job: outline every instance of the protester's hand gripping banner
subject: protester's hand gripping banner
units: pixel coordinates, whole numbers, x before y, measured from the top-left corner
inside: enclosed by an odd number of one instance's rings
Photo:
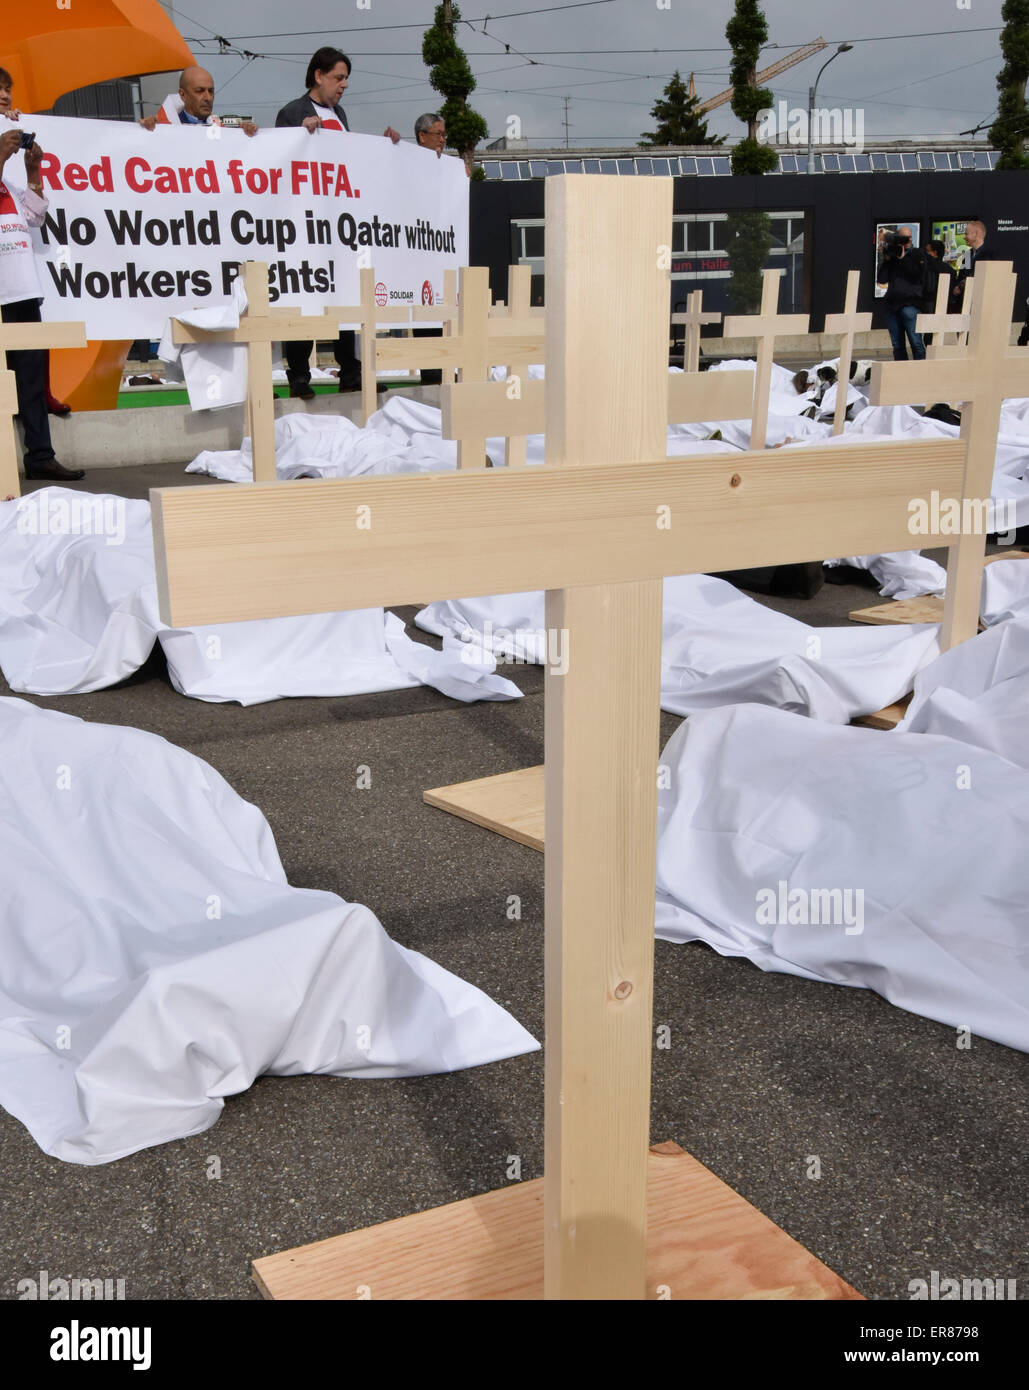
[[[44,319],[85,321],[88,338],[159,338],[169,316],[228,299],[239,263],[252,258],[269,262],[271,299],[313,313],[330,304],[358,304],[360,267],[375,266],[377,303],[394,306],[435,302],[442,294],[443,269],[468,264],[468,181],[462,161],[413,146],[346,132],[267,129],[252,138],[230,127],[160,126],[150,133],[135,124],[25,115],[21,122],[45,152],[40,176],[50,209],[43,227],[33,233],[45,295]],[[9,162],[4,177],[23,188],[23,165],[19,155]]]

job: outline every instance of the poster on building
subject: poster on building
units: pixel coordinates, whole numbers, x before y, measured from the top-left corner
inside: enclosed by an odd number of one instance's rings
[[[966,267],[968,249],[964,234],[967,219],[962,218],[958,220],[933,220],[931,224],[932,228],[932,239],[942,241],[945,248],[942,258],[957,271]]]
[[[255,136],[220,126],[159,126],[152,132],[130,123],[33,116],[24,120],[44,152],[40,175],[48,206],[42,226],[32,232],[47,320],[83,320],[90,339],[160,338],[168,319],[187,310],[227,302],[241,261],[258,260],[269,265],[270,300],[318,314],[328,304],[359,304],[359,269],[369,265],[376,273],[376,301],[394,306],[419,305],[442,297],[443,270],[468,264],[468,181],[463,162],[408,144],[343,131],[262,128]],[[20,154],[7,162],[4,179],[24,188],[25,167]]]
[[[917,248],[920,244],[920,222],[916,219],[906,221],[876,224],[875,241],[875,261],[874,276],[876,281],[875,290],[875,298],[882,298],[886,292],[885,286],[878,285],[880,269],[891,236],[902,235],[910,237],[910,245]]]

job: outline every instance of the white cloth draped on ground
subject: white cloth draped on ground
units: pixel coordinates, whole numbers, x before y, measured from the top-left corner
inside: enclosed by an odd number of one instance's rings
[[[368,474],[393,474],[456,469],[457,442],[442,439],[440,409],[405,397],[393,396],[380,411],[374,412],[364,430],[344,416],[295,413],[279,417],[275,423],[277,478],[286,481],[301,477],[353,477]],[[229,482],[252,482],[252,451],[249,437],[244,438],[240,451],[203,451],[187,467],[186,472],[208,475]],[[733,445],[716,441],[703,448],[696,441],[707,437],[702,433],[683,439],[680,431],[669,430],[668,453],[735,452]],[[529,465],[544,463],[544,435],[527,436],[526,460]],[[500,436],[486,439],[485,451],[494,467],[504,466],[504,440]]]
[[[362,694],[428,684],[459,700],[519,698],[520,690],[486,663],[476,666],[412,641],[398,616],[379,609],[178,629],[165,627],[158,614],[149,503],[50,487],[0,506],[0,667],[13,690],[44,695],[80,693],[114,685],[144,664],[156,641],[161,642],[174,688],[194,698],[250,704],[286,697]]]
[[[258,808],[242,800],[213,767],[158,737],[135,729],[92,724],[9,698],[0,700],[0,859],[5,864],[0,946],[0,1104],[24,1124],[44,1151],[67,1161],[96,1165],[212,1126],[226,1097],[246,1089],[257,1076],[310,1073],[369,1078],[429,1074],[478,1065],[536,1049],[532,1036],[487,995],[389,937],[371,910],[329,892],[292,888],[286,880],[270,828]]]
[[[970,641],[957,646],[923,669],[916,679],[913,697],[899,732],[945,735],[977,749],[985,749],[1029,770],[1029,615],[1029,603],[1024,603],[1014,614]]]
[[[1019,1049],[1029,1050],[1028,910],[1025,844],[1029,833],[1024,716],[1029,694],[1023,645],[1020,677],[1006,681],[996,711],[988,695],[966,697],[962,720],[947,708],[949,736],[835,727],[753,705],[737,705],[695,714],[677,730],[663,751],[659,803],[656,932],[661,939],[678,942],[702,940],[724,955],[744,955],[761,969],[874,990],[901,1008]],[[988,750],[984,722],[1015,708],[1022,723],[1020,742],[1001,739],[1006,756]],[[1003,627],[972,640],[958,651],[990,685],[993,670],[988,642],[1001,636]],[[925,671],[927,687],[947,657]]]
[[[946,587],[946,569],[917,550],[861,556],[849,556],[823,562],[830,567],[846,565],[870,572],[880,585],[880,596],[903,599],[930,594],[942,595]]]
[[[841,722],[882,708],[909,692],[917,669],[937,654],[936,629],[931,625],[884,627],[814,628],[757,603],[725,581],[699,574],[667,579],[664,585],[661,708],[679,714],[739,701],[766,703],[829,722]],[[424,630],[462,642],[472,662],[488,658],[560,665],[562,652],[547,649],[542,590],[516,594],[436,602],[419,611],[414,622]]]
[[[1025,606],[1029,606],[1029,559],[995,560],[984,568],[981,607],[982,621],[988,626],[1002,621]]]
[[[995,502],[1010,501],[1014,503],[1016,527],[1029,524],[1029,425],[1024,407],[1029,407],[1029,401],[1011,399],[1004,402],[996,447],[992,495]],[[889,407],[869,406],[857,414],[842,436],[837,436],[835,442],[879,442],[888,438],[959,438],[960,427],[920,415],[911,405]]]

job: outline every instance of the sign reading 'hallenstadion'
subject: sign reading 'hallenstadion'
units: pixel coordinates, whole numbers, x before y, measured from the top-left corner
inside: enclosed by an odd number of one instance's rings
[[[251,138],[238,129],[161,126],[151,133],[134,124],[35,116],[22,119],[45,152],[40,175],[49,208],[44,226],[33,233],[45,292],[44,319],[84,319],[89,338],[159,337],[169,316],[226,299],[241,260],[268,261],[271,299],[314,313],[328,304],[358,304],[360,267],[373,266],[388,303],[423,304],[428,286],[440,297],[444,269],[468,263],[468,181],[462,161],[412,146],[345,132],[268,129]],[[20,158],[11,160],[4,176],[21,186]]]

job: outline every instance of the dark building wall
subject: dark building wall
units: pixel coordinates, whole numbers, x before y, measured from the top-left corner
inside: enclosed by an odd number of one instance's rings
[[[1013,260],[1018,277],[1013,320],[1023,320],[1029,291],[1029,230],[998,231],[998,220],[1007,218],[1015,229],[1029,225],[1029,176],[1020,172],[968,172],[960,173],[800,175],[676,178],[673,199],[674,213],[728,212],[741,207],[806,211],[809,215],[809,311],[813,332],[822,330],[825,314],[842,310],[847,270],[861,270],[860,310],[875,310],[874,327],[884,327],[883,310],[873,291],[875,225],[881,222],[920,221],[922,245],[931,237],[931,221],[980,217],[988,227],[987,243],[1004,259]],[[545,181],[474,181],[471,187],[470,257],[473,264],[489,266],[494,296],[506,299],[511,219],[544,217]]]

